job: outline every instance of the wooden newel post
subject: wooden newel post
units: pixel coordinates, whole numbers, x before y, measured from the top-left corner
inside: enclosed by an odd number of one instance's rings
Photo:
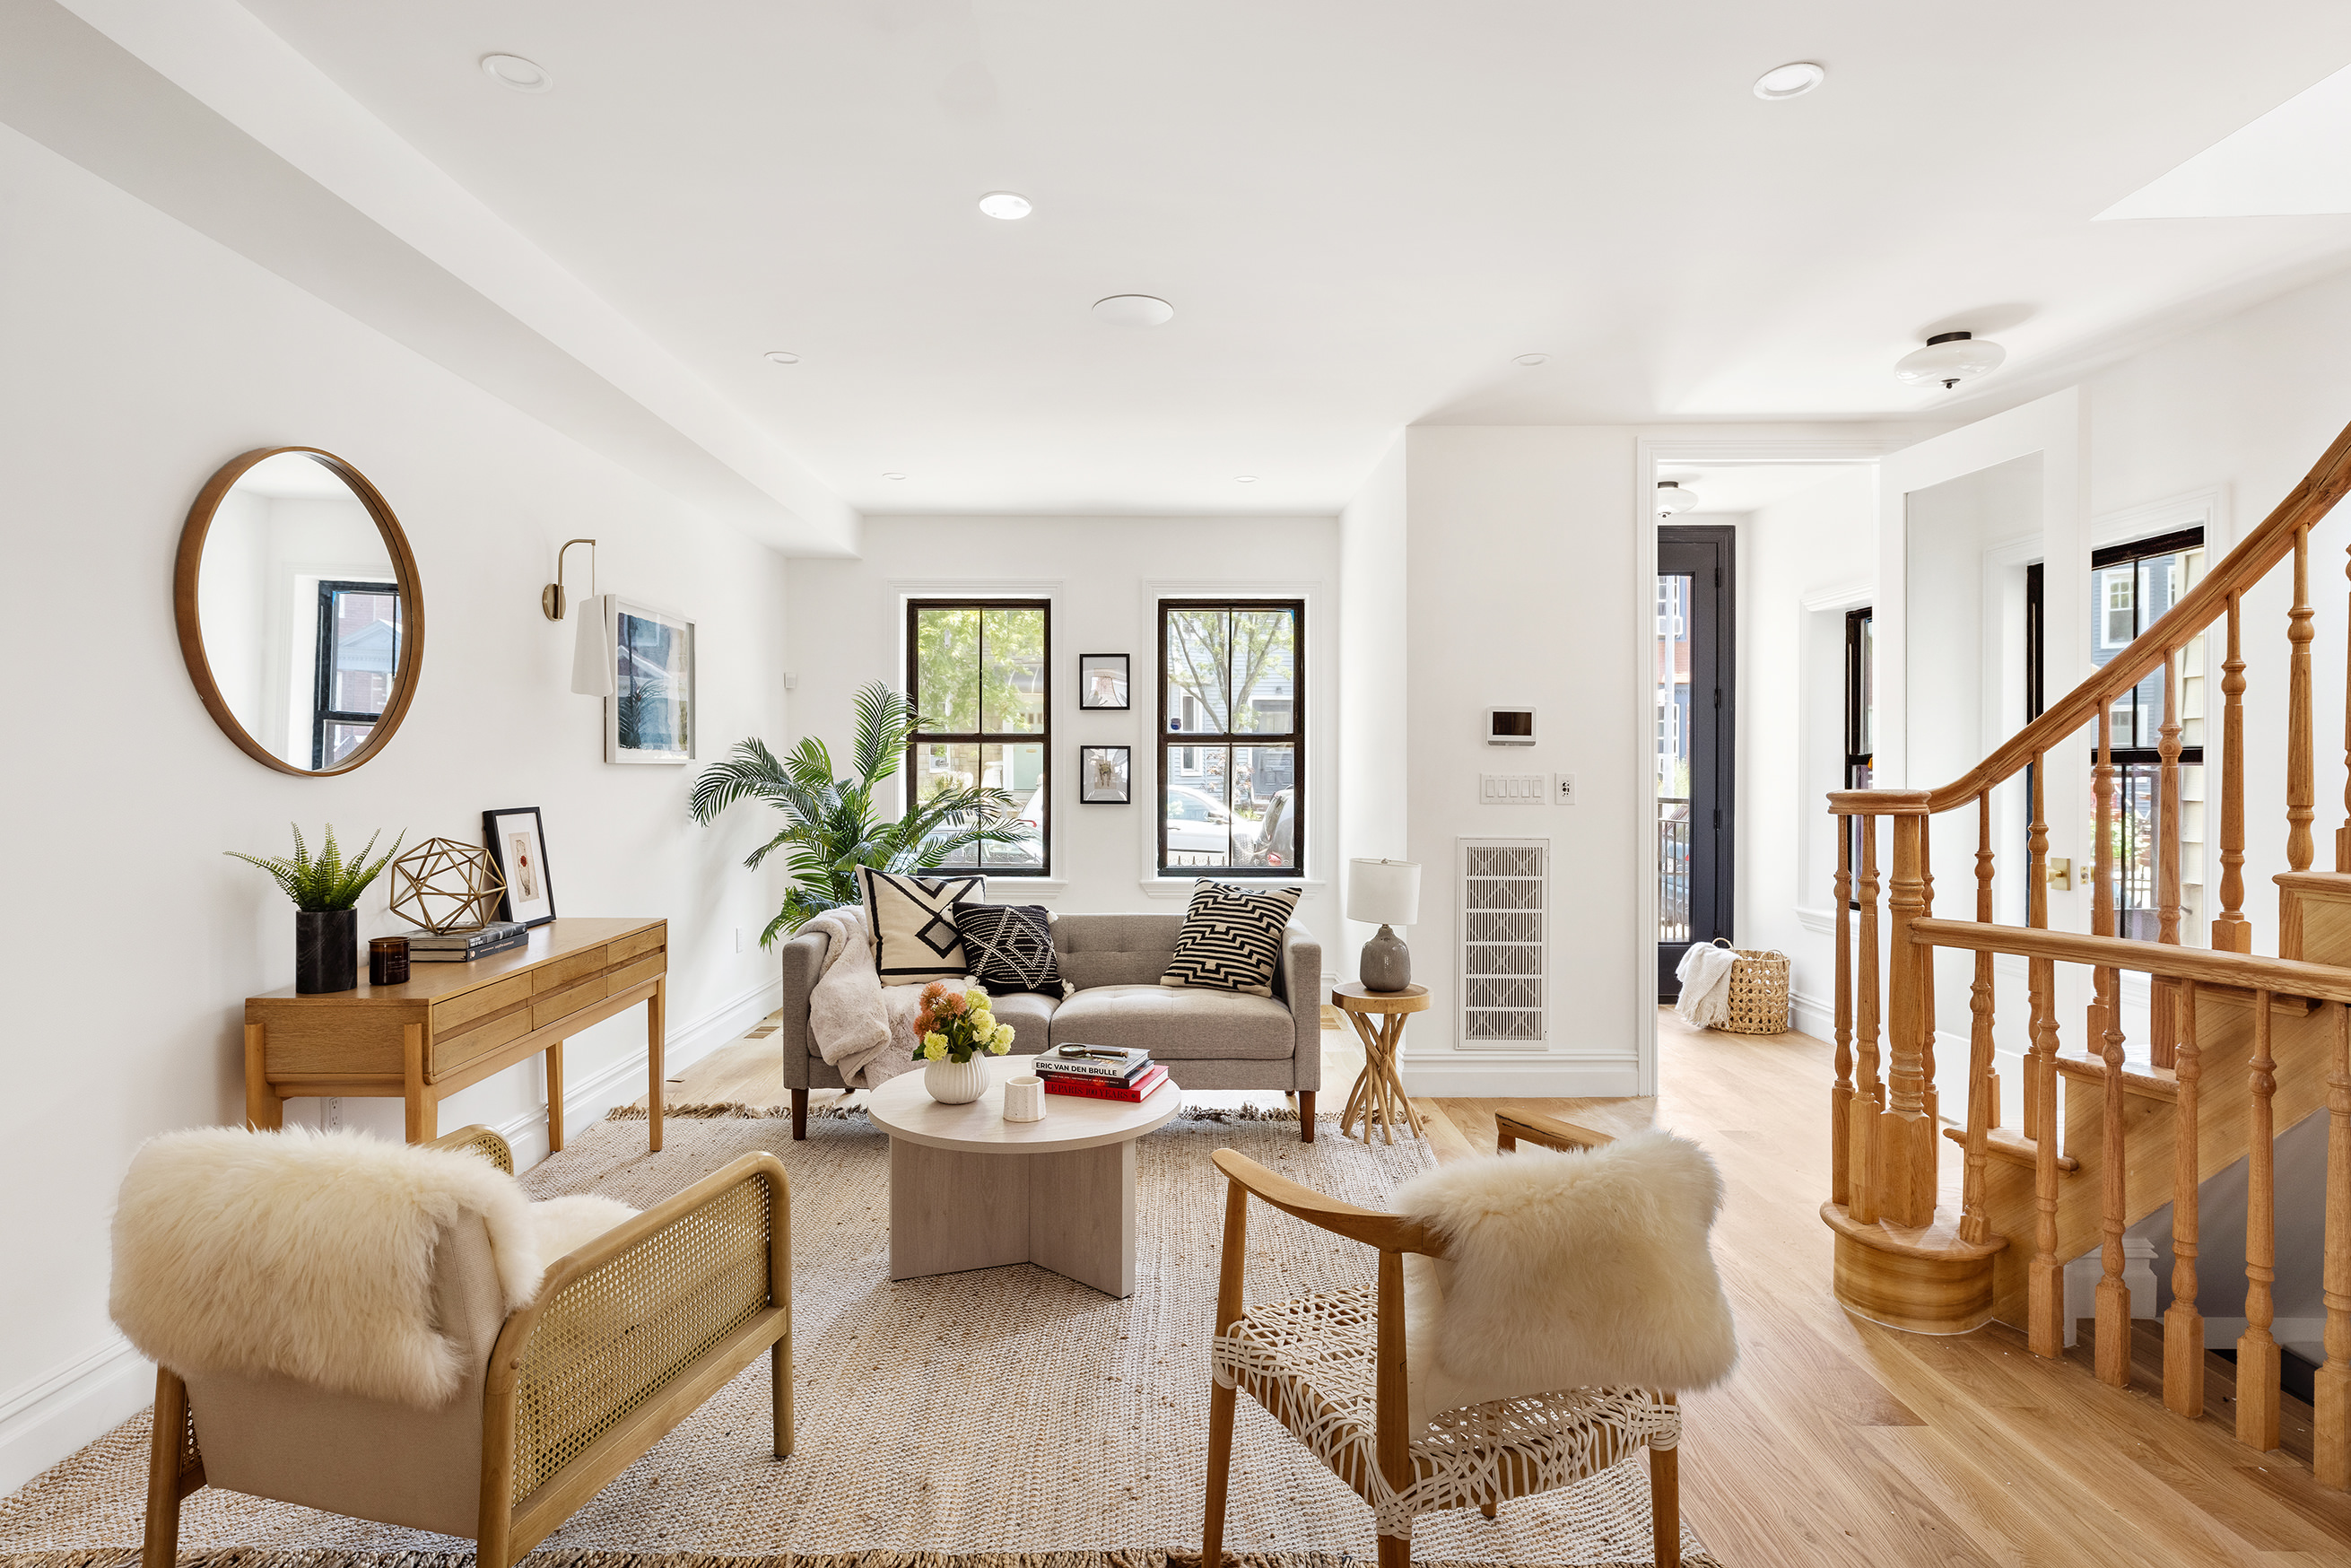
[[[1894,864],[1889,900],[1887,1105],[1878,1142],[1881,1216],[1897,1225],[1922,1227],[1931,1223],[1937,1193],[1937,1130],[1929,1112],[1930,1099],[1923,1043],[1932,1020],[1926,1016],[1930,994],[1927,976],[1931,950],[1912,944],[1911,925],[1926,913],[1924,869],[1925,797],[1921,792],[1913,807],[1892,816]]]

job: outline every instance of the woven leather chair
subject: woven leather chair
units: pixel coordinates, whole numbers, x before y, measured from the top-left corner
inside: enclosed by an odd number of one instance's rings
[[[764,1351],[771,1353],[774,1454],[785,1458],[792,1448],[789,1193],[786,1173],[772,1155],[753,1154],[549,1263],[535,1301],[501,1319],[482,1227],[447,1228],[434,1259],[434,1297],[442,1322],[477,1365],[447,1407],[425,1411],[270,1376],[196,1375],[192,1385],[168,1366],[158,1367],[143,1568],[172,1568],[183,1497],[204,1485],[476,1541],[479,1568],[508,1568]],[[430,1145],[473,1153],[512,1173],[511,1149],[489,1128],[473,1125]]]
[[[1677,1457],[1681,1418],[1673,1393],[1630,1388],[1568,1390],[1445,1411],[1416,1433],[1408,1418],[1404,1258],[1408,1253],[1444,1257],[1445,1240],[1410,1219],[1335,1200],[1228,1149],[1212,1156],[1228,1179],[1217,1320],[1202,1568],[1220,1568],[1238,1393],[1246,1390],[1375,1511],[1379,1568],[1410,1568],[1412,1519],[1421,1513],[1477,1505],[1490,1519],[1502,1500],[1544,1491],[1608,1469],[1646,1445],[1656,1563],[1680,1564]],[[1251,1195],[1298,1218],[1379,1250],[1376,1287],[1245,1309],[1243,1300],[1248,1201]],[[1566,1152],[1608,1144],[1609,1135],[1522,1112],[1498,1116],[1498,1146],[1508,1153],[1523,1141]]]

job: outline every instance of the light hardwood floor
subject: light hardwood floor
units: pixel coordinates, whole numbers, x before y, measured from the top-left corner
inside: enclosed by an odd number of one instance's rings
[[[1661,1124],[1702,1142],[1722,1168],[1729,1194],[1714,1247],[1740,1326],[1741,1364],[1723,1388],[1690,1396],[1681,1469],[1685,1514],[1726,1564],[1890,1568],[1980,1564],[2168,1568],[2351,1563],[2351,1497],[2317,1489],[2306,1461],[2280,1451],[2259,1456],[2233,1440],[2233,1405],[2216,1396],[2203,1422],[2190,1425],[2164,1410],[2154,1379],[2143,1370],[2129,1391],[2108,1390],[2082,1364],[2033,1359],[2021,1333],[1997,1324],[1964,1336],[1934,1339],[1884,1329],[1846,1315],[1830,1297],[1831,1237],[1816,1213],[1828,1189],[1826,1121],[1832,1048],[1807,1036],[1736,1037],[1691,1030],[1660,1009],[1661,1093],[1655,1099],[1416,1100],[1439,1159],[1492,1151],[1495,1109],[1535,1110],[1613,1133]],[[734,1100],[768,1106],[785,1100],[773,1046],[762,1037],[717,1051],[669,1083],[669,1103]],[[1323,1109],[1337,1110],[1362,1061],[1352,1034],[1326,1029]],[[1280,1103],[1280,1095],[1218,1095],[1202,1099]],[[1955,1188],[1958,1152],[1946,1148],[1942,1169]]]

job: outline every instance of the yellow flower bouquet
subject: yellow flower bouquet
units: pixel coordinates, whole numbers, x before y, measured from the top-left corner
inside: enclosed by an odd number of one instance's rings
[[[1015,1038],[1011,1025],[998,1023],[990,1009],[988,994],[979,987],[956,992],[943,981],[933,981],[922,993],[922,1009],[915,1019],[920,1058],[929,1061],[951,1061],[962,1064],[979,1055],[1004,1055]]]

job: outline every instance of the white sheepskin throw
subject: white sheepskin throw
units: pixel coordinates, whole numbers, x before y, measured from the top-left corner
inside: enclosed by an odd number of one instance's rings
[[[434,1314],[434,1250],[443,1228],[471,1214],[486,1222],[507,1311],[532,1301],[548,1261],[633,1212],[610,1200],[572,1198],[534,1207],[513,1178],[473,1155],[391,1143],[360,1134],[205,1128],[162,1134],[141,1148],[121,1187],[112,1234],[111,1317],[143,1354],[182,1372],[277,1374],[321,1388],[432,1409],[447,1401],[465,1375],[458,1349],[440,1333]]]
[[[1722,1199],[1719,1173],[1696,1143],[1653,1131],[1574,1155],[1531,1149],[1448,1165],[1408,1182],[1395,1194],[1396,1210],[1446,1235],[1448,1257],[1406,1257],[1406,1341],[1414,1420],[1486,1400],[1583,1387],[1638,1387],[1671,1391],[1708,1388],[1728,1375],[1738,1354],[1732,1317],[1708,1249],[1708,1233]]]

